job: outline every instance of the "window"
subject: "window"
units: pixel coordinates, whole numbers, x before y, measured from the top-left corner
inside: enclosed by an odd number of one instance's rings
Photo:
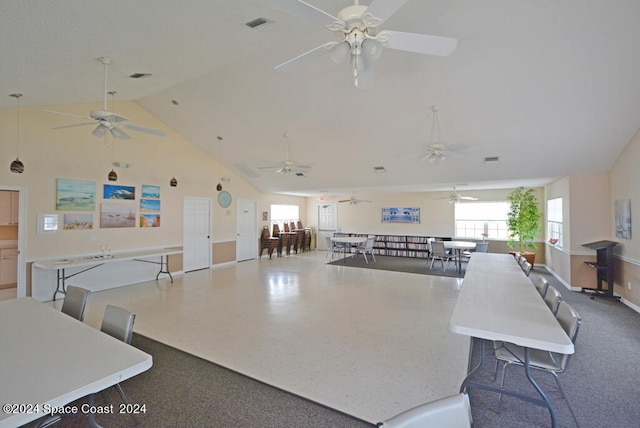
[[[275,223],[281,224],[285,222],[296,221],[300,219],[299,214],[299,206],[295,205],[271,205],[270,209],[271,213],[271,227]]]
[[[457,203],[455,206],[455,237],[460,238],[481,239],[484,233],[489,239],[508,239],[507,217],[509,209],[509,202],[475,202],[473,203]]]
[[[561,247],[563,246],[563,221],[562,198],[555,198],[547,201],[547,240],[553,245]]]

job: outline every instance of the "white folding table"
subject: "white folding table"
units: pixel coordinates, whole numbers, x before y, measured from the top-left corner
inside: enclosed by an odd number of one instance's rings
[[[0,350],[0,386],[0,403],[14,407],[4,407],[0,415],[0,428],[20,426],[49,414],[51,408],[59,408],[88,395],[92,404],[94,394],[145,371],[152,367],[152,356],[134,347],[112,337],[57,310],[32,298],[27,298],[0,301],[0,336],[2,343]],[[92,413],[87,413],[91,426],[98,426]],[[116,404],[114,412],[120,411]]]
[[[530,280],[526,277],[513,258],[509,259],[498,257],[502,255],[484,254],[478,258],[474,253],[471,260],[449,322],[450,331],[472,337],[469,361],[469,372],[461,386],[461,392],[473,388],[483,389],[516,397],[549,409],[552,421],[552,426],[556,427],[556,416],[552,405],[545,393],[532,377],[529,365],[529,349],[536,349],[566,354],[574,354],[574,345],[545,303]],[[493,341],[503,341],[522,346],[525,351],[524,367],[527,378],[540,395],[541,399],[502,389],[476,381],[475,376],[481,369],[485,360],[484,340]],[[473,358],[474,340],[480,340],[481,354],[480,362],[475,368],[471,367]]]

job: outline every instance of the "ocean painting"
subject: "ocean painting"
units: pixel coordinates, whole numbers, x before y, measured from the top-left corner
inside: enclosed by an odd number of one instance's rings
[[[127,186],[113,185],[105,184],[103,191],[103,199],[131,200],[135,200],[135,186]]]
[[[79,230],[94,229],[94,214],[64,214],[64,230]]]
[[[66,179],[57,179],[56,210],[65,211],[95,211],[96,182],[86,181]]]
[[[140,212],[143,213],[159,213],[160,211],[160,200],[150,199],[141,199],[140,202]]]
[[[140,214],[140,227],[159,227],[160,225],[160,214]]]
[[[382,223],[409,223],[420,224],[420,208],[382,208]]]
[[[100,222],[100,228],[120,228],[135,227],[137,214],[136,211],[136,206],[132,203],[101,203]]]
[[[160,186],[154,185],[142,185],[142,189],[141,196],[142,199],[160,199]]]

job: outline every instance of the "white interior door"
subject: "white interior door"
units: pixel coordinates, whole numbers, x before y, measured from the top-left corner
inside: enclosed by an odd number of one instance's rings
[[[319,250],[327,250],[326,238],[327,236],[331,237],[336,230],[337,224],[336,205],[333,204],[318,205],[318,232],[316,245]]]
[[[253,259],[257,258],[258,239],[259,235],[257,229],[257,201],[239,199],[236,203],[237,213],[237,219],[236,224],[237,228],[236,251],[236,260],[241,261]]]
[[[211,253],[211,199],[207,198],[185,197],[184,204],[183,245],[183,270],[186,272],[201,269],[209,268],[212,260]]]

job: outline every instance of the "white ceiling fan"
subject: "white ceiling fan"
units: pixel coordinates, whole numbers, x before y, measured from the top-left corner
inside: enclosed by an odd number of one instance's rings
[[[302,54],[275,67],[278,71],[287,71],[300,64],[328,54],[336,64],[350,58],[355,86],[358,86],[359,77],[367,83],[371,81],[370,61],[378,59],[384,47],[399,50],[431,55],[448,56],[457,47],[457,39],[452,38],[388,30],[380,31],[378,27],[386,21],[408,1],[406,0],[373,0],[369,6],[360,5],[358,0],[354,0],[354,4],[343,9],[334,16],[302,0],[266,0],[272,7],[327,27],[337,35],[338,41],[331,41]]]
[[[367,202],[372,202],[368,200],[359,199],[355,197],[351,197],[351,198],[343,200],[339,200],[338,203],[348,203],[351,205],[356,205],[360,203]]]
[[[456,191],[456,187],[454,186],[451,194],[445,197],[437,198],[434,199],[440,200],[445,199],[449,201],[449,203],[453,204],[458,203],[464,200],[474,201],[478,200],[478,198],[466,196],[462,196],[459,192]]]
[[[89,122],[60,126],[52,129],[60,129],[90,125],[97,125],[92,134],[97,137],[103,137],[108,130],[115,139],[128,139],[132,138],[121,128],[126,128],[134,131],[146,133],[159,136],[165,136],[165,131],[142,127],[128,123],[123,123],[129,118],[107,111],[107,94],[109,93],[107,87],[107,69],[110,62],[110,57],[101,57],[97,59],[103,64],[104,70],[104,93],[103,110],[91,110],[89,116],[83,116],[56,111],[42,110],[46,112],[73,117],[90,120]]]
[[[287,176],[294,175],[301,177],[305,176],[304,172],[309,170],[312,168],[307,165],[299,165],[292,161],[289,156],[289,133],[284,133],[286,149],[286,158],[277,165],[260,167],[258,169],[270,170],[274,170],[275,173]]]
[[[419,161],[425,161],[436,164],[443,161],[447,158],[460,158],[464,156],[457,151],[449,150],[442,144],[438,142],[438,119],[437,115],[439,110],[437,106],[432,106],[433,118],[433,143],[426,147]]]

